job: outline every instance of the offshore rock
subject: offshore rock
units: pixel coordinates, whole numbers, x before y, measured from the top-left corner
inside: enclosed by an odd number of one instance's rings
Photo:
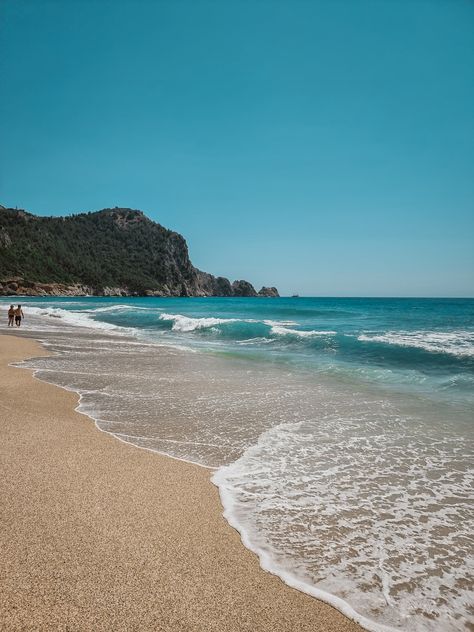
[[[263,297],[279,297],[279,293],[276,287],[267,287],[263,286],[260,290],[259,289],[258,296]]]
[[[235,280],[232,285],[233,296],[248,297],[253,297],[258,296],[253,286],[248,281],[242,280]]]

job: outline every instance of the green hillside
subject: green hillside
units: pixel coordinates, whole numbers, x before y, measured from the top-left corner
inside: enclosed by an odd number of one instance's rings
[[[185,239],[179,234],[169,230],[149,219],[139,210],[116,208],[63,217],[40,217],[24,211],[0,206],[0,294],[20,293],[35,294],[71,292],[99,294],[105,292],[112,294],[153,294],[167,296],[256,296],[255,288],[247,281],[236,281],[231,285],[228,279],[199,271],[191,264]],[[261,295],[278,295],[276,288],[262,288]],[[56,288],[40,287],[38,285],[56,284]]]
[[[146,290],[158,290],[166,285],[175,288],[181,284],[193,286],[196,282],[196,271],[189,260],[186,242],[182,236],[150,220],[140,211],[116,208],[66,217],[40,217],[14,209],[0,208],[0,279],[16,277],[32,282],[71,284],[80,283],[99,289],[105,287],[127,287],[130,291],[140,293]]]

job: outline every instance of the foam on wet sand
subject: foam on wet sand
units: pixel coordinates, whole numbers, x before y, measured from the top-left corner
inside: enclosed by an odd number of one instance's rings
[[[257,558],[242,546],[238,535],[223,519],[217,490],[210,482],[211,471],[122,443],[106,433],[99,432],[89,418],[74,411],[79,399],[76,394],[34,379],[29,371],[7,365],[45,352],[36,342],[12,336],[0,336],[0,360],[1,462],[0,491],[3,503],[0,538],[2,566],[0,590],[0,619],[7,630],[182,630],[203,632],[207,630],[296,630],[355,631],[361,628],[329,606],[286,586],[277,578],[261,570]]]

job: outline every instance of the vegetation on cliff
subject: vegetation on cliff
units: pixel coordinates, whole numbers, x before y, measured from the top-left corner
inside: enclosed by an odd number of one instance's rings
[[[25,293],[60,293],[57,288],[76,288],[76,293],[147,294],[170,296],[231,296],[235,295],[256,296],[256,291],[250,283],[239,281],[231,285],[227,279],[199,271],[191,263],[186,242],[182,236],[154,222],[137,210],[116,208],[63,217],[39,217],[21,210],[0,207],[0,280],[3,294],[29,290]]]

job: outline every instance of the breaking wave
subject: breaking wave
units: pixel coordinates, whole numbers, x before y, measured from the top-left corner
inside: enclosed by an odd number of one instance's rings
[[[451,354],[457,356],[474,357],[474,332],[466,331],[437,332],[431,331],[423,331],[401,332],[389,331],[385,333],[376,333],[370,334],[366,333],[359,335],[357,339],[362,342],[370,342],[383,343],[405,347],[418,348],[430,352]]]
[[[83,311],[75,311],[54,307],[48,307],[44,308],[38,307],[28,306],[28,316],[30,315],[39,317],[47,323],[44,318],[59,319],[64,323],[70,325],[111,331],[114,330],[119,330],[123,328],[111,323],[93,319],[90,313]]]
[[[300,330],[292,329],[282,326],[274,325],[270,330],[272,334],[279,336],[295,336],[305,338],[310,338],[314,336],[329,336],[336,335],[337,332],[333,331],[306,330]]]
[[[264,319],[265,320],[251,319],[227,318],[205,317],[198,318],[177,314],[162,313],[159,317],[160,320],[174,323],[171,330],[181,332],[191,332],[199,330],[214,329],[228,326],[234,324],[244,326],[249,331],[249,325],[253,325],[255,329],[254,333],[256,338],[261,337],[262,331],[268,336],[289,336],[305,338],[310,338],[314,336],[324,336],[335,335],[336,331],[304,330],[300,330],[288,327],[288,325],[299,325],[294,321],[283,321]],[[239,333],[236,328],[234,333]]]
[[[239,321],[237,319],[229,318],[231,319],[209,317],[203,318],[195,318],[177,314],[172,314],[162,313],[159,318],[160,320],[173,322],[172,329],[174,331],[185,332],[189,332],[201,329],[206,329],[214,327],[220,325]]]

